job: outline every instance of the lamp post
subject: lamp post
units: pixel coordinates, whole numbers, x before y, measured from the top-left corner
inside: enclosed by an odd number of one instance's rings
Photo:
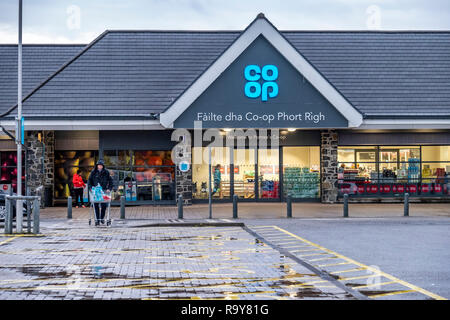
[[[19,0],[19,14],[18,37],[18,105],[16,123],[16,133],[17,155],[17,195],[20,196],[22,195],[22,139],[23,141],[22,133],[23,135],[22,128],[22,0]],[[17,212],[16,213],[16,229],[18,233],[22,233],[23,213],[23,204],[22,200],[17,200],[16,205]]]
[[[208,159],[209,169],[209,184],[208,188],[209,188],[208,192],[209,196],[208,199],[209,215],[209,219],[212,219],[212,169],[211,167],[212,163],[211,148],[212,147],[208,146],[208,155],[209,161]]]

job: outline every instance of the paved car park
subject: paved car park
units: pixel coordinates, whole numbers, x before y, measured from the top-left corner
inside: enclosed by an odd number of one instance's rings
[[[450,241],[449,224],[445,206],[432,204],[428,212],[417,210],[408,218],[389,212],[382,216],[371,217],[371,213],[382,212],[379,208],[356,218],[344,218],[337,216],[314,218],[277,218],[253,219],[243,213],[239,219],[220,218],[220,210],[215,211],[217,219],[206,219],[201,209],[193,216],[194,206],[185,208],[185,220],[178,219],[174,208],[150,207],[144,220],[145,207],[127,208],[127,220],[120,220],[113,214],[113,226],[109,228],[89,227],[87,223],[87,209],[74,209],[73,219],[67,221],[65,208],[52,208],[43,210],[40,236],[0,235],[0,299],[272,299],[450,299],[450,272],[447,267],[450,260],[448,245]]]
[[[449,249],[450,239],[450,220],[446,217],[434,217],[358,218],[300,219],[272,219],[244,221],[248,224],[267,226],[276,226],[295,235],[352,259],[360,263],[377,268],[395,277],[450,300],[450,253]],[[406,298],[399,295],[394,297],[400,299]]]
[[[52,228],[43,229],[44,235],[40,237],[22,236],[3,237],[0,243],[0,300],[7,299],[296,299],[300,298],[315,299],[355,299],[345,288],[325,279],[256,238],[241,227],[213,227],[87,228],[81,225],[63,229],[54,224]],[[314,281],[319,281],[321,285],[315,285]]]

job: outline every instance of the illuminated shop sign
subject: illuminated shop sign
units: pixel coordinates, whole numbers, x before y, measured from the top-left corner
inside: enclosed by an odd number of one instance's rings
[[[278,85],[275,81],[277,80],[278,76],[278,68],[273,65],[266,65],[261,68],[257,65],[249,65],[245,67],[244,74],[246,80],[248,81],[245,85],[244,91],[246,96],[250,98],[258,98],[261,96],[261,101],[266,101],[270,98],[275,98],[278,94]],[[260,81],[262,76],[262,84]]]
[[[329,128],[348,127],[348,121],[312,84],[263,37],[259,37],[201,93],[175,121],[173,125],[176,128],[194,128],[194,121],[202,121],[202,128]]]

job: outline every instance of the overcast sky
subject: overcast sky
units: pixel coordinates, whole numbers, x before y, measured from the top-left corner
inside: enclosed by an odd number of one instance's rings
[[[436,30],[450,30],[450,0],[278,0],[23,0],[23,43],[88,43],[106,29],[161,29],[222,30],[226,29],[243,30],[261,11],[280,30]],[[17,43],[17,34],[18,0],[0,0],[0,43]]]

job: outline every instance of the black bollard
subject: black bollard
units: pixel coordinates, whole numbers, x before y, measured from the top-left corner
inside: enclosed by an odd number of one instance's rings
[[[292,218],[292,197],[289,195],[288,195],[286,200],[287,206],[287,218]]]
[[[125,198],[126,197],[122,196],[120,198],[120,219],[122,219],[122,220],[126,218],[125,207]]]
[[[183,197],[184,196],[180,195],[178,197],[178,219],[183,219]]]
[[[344,199],[343,212],[343,217],[347,217],[349,216],[348,207],[348,200],[349,196],[348,194],[344,194],[343,199]]]
[[[72,198],[70,195],[67,200],[67,217],[68,219],[72,219]]]
[[[233,195],[233,218],[236,219],[238,218],[238,195],[234,194],[236,195]]]
[[[404,196],[404,216],[409,216],[409,193],[405,193]]]

